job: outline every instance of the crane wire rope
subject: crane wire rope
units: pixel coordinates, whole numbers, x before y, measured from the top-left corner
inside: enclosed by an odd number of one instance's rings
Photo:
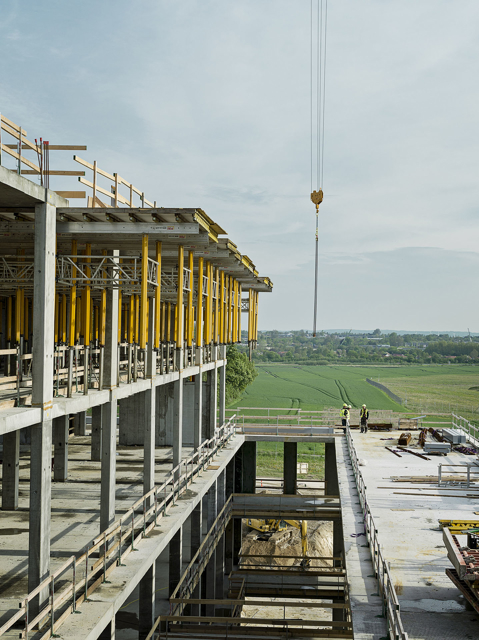
[[[310,93],[311,133],[311,199],[316,207],[315,252],[314,306],[313,323],[313,337],[316,336],[318,296],[319,241],[319,205],[323,199],[324,159],[324,131],[326,60],[327,8],[327,0],[311,0],[310,7],[311,38],[310,49],[310,76],[311,86]],[[316,34],[314,30],[314,9],[316,9]],[[313,190],[314,179],[316,176],[316,186],[317,190]],[[314,160],[316,160],[316,171],[314,171]]]

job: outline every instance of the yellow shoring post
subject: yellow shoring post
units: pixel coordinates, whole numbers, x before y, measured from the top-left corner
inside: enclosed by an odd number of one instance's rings
[[[216,293],[216,297],[214,300],[214,343],[217,344],[219,343],[219,293],[220,277],[219,272],[219,268],[215,268],[215,273]]]
[[[250,288],[248,291],[248,342],[249,344],[252,338],[252,291]]]
[[[101,295],[99,311],[99,333],[98,337],[100,345],[104,346],[106,341],[106,288],[101,289]],[[107,272],[103,268],[103,276],[106,285]],[[121,312],[118,320],[119,330],[119,334],[121,329]],[[102,252],[102,256],[107,256],[107,251],[105,248]],[[121,309],[121,305],[119,308]]]
[[[209,303],[209,262],[205,261],[204,265],[205,269],[205,275],[206,281],[204,307],[203,337],[203,341],[206,346],[208,343],[208,325]]]
[[[160,329],[160,343],[165,341],[165,314],[166,304],[165,302],[161,302],[161,308]]]
[[[69,340],[69,346],[72,347],[75,345],[76,314],[76,286],[77,285],[73,284],[70,289],[70,317]],[[72,244],[72,255],[75,256],[77,255],[77,241],[73,239]],[[76,267],[72,267],[72,276],[73,282],[76,277],[77,271]],[[75,264],[77,262],[77,258],[73,256],[72,260]]]
[[[25,292],[23,288],[21,289],[20,290],[20,337],[24,337],[24,303],[25,295],[24,297]]]
[[[224,272],[222,269],[220,272],[220,276],[219,291],[217,295],[219,296],[219,340],[220,344],[224,344]]]
[[[122,294],[121,289],[119,289],[118,296],[118,341],[119,345],[121,343],[122,333]],[[105,317],[105,340],[106,338],[106,315]],[[106,304],[105,306],[105,314],[106,312]]]
[[[183,245],[178,245],[178,265],[177,288],[177,300],[175,316],[175,339],[177,344],[177,348],[181,348],[183,345],[182,341],[183,333],[183,307],[184,273],[184,249]]]
[[[237,340],[240,344],[241,342],[241,330],[242,304],[242,286],[243,285],[239,284],[238,303],[238,329]]]
[[[135,297],[132,293],[129,300],[129,317],[128,330],[129,328],[128,337],[128,341],[130,345],[134,343],[134,317]]]
[[[196,322],[196,343],[199,348],[203,345],[203,281],[204,261],[204,257],[198,257],[198,268],[197,291],[197,299]]]
[[[99,338],[99,312],[98,305],[92,305],[93,327],[93,341],[97,343]]]
[[[231,342],[234,343],[235,341],[236,317],[236,282],[234,278],[232,280],[231,310]]]
[[[233,314],[232,325],[233,328],[232,333],[232,343],[237,343],[237,304],[238,284],[235,278],[233,281],[233,301],[232,316]]]
[[[140,296],[135,294],[134,320],[134,340],[135,344],[139,344],[139,327],[140,305]]]
[[[174,330],[173,341],[177,343],[178,344],[177,339],[178,341],[178,305],[174,303],[174,323],[173,321]]]
[[[161,257],[162,243],[158,241],[156,243],[156,250],[155,259],[158,264],[157,269],[157,286],[155,290],[155,302],[154,335],[154,348],[158,350],[160,343],[160,331],[161,309]]]
[[[206,303],[207,307],[206,322],[206,344],[211,344],[212,338],[212,326],[211,328],[212,320],[212,281],[213,269],[212,265],[209,261],[207,264],[207,298]]]
[[[188,318],[187,326],[188,328],[186,336],[186,343],[189,348],[193,345],[193,330],[194,320],[193,297],[193,288],[194,284],[193,271],[193,251],[188,252],[188,268],[190,272],[190,289],[188,292],[188,311],[187,320]]]
[[[171,302],[167,302],[167,308],[166,329],[166,339],[167,343],[172,341],[172,337],[171,333],[172,329],[171,324]]]
[[[29,302],[28,298],[24,298],[24,334],[25,340],[27,340],[28,342],[29,332]],[[0,318],[1,316],[1,302],[0,304]]]
[[[84,313],[84,342],[85,346],[89,346],[91,339],[91,287],[87,284],[84,290],[84,295],[85,303],[83,311]],[[91,256],[91,243],[86,243],[85,256]],[[91,271],[90,267],[86,267],[85,271],[87,278],[91,278]],[[87,257],[85,262],[90,265],[91,259]]]
[[[75,333],[75,340],[77,344],[80,342],[80,338],[83,334],[82,325],[82,294],[76,299],[76,310]]]
[[[55,293],[54,321],[54,343],[57,344],[58,343],[59,323],[59,294]],[[16,338],[19,342],[20,334],[20,325],[19,302],[19,290],[17,290],[16,307],[15,327],[16,331]]]
[[[226,298],[227,302],[227,336],[226,341],[229,345],[231,342],[231,311],[232,289],[232,277],[228,275],[227,280],[227,294]]]
[[[255,329],[254,338],[255,342],[257,342],[258,336],[258,308],[259,298],[259,294],[256,290],[255,295]]]
[[[12,304],[12,296],[7,297],[7,341],[10,342],[12,341],[12,311],[13,313]]]
[[[148,235],[143,233],[142,240],[142,250],[141,273],[141,299],[139,343],[142,350],[146,349],[147,337],[147,325],[148,303]]]
[[[123,337],[125,342],[128,342],[128,299],[124,302],[123,309]]]
[[[62,316],[61,337],[61,341],[64,345],[66,344],[67,328],[67,298],[66,294],[62,294]],[[28,306],[24,308],[28,311]]]

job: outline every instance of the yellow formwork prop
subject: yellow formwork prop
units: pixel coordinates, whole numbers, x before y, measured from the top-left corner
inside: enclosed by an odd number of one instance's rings
[[[177,291],[177,300],[175,318],[175,340],[177,344],[177,348],[182,348],[183,330],[183,300],[184,278],[184,249],[183,245],[178,245],[178,268]]]
[[[188,268],[190,272],[190,279],[189,288],[187,296],[187,346],[191,347],[193,343],[194,314],[193,301],[194,275],[193,277],[194,261],[194,252],[189,250],[188,257]]]
[[[72,347],[75,345],[76,331],[76,285],[74,284],[70,289],[70,306],[69,341],[69,346]],[[72,260],[75,264],[77,261],[77,241],[73,239],[72,244]],[[74,283],[77,274],[77,269],[73,265],[72,270],[72,278]]]
[[[148,235],[144,234],[142,237],[142,251],[141,274],[141,294],[140,317],[139,345],[141,349],[146,349],[147,337],[147,324],[148,302]]]
[[[155,349],[158,349],[160,344],[160,335],[161,313],[161,254],[162,246],[161,242],[157,241],[156,244],[156,252],[155,259],[158,264],[157,269],[157,286],[155,292],[155,308],[154,331],[154,345]]]
[[[196,343],[199,348],[203,345],[203,292],[204,258],[199,256],[198,261],[198,272],[197,295],[196,324]]]

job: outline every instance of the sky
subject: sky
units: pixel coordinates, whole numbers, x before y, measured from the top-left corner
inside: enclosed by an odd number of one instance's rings
[[[312,329],[313,310],[315,209],[310,200],[310,0],[41,0],[2,0],[0,31],[0,112],[27,130],[29,139],[42,136],[53,144],[88,144],[78,155],[112,173],[116,171],[164,207],[202,207],[274,284],[273,293],[260,295],[259,329]],[[318,328],[479,331],[479,299],[476,282],[479,264],[479,118],[479,2],[475,0],[328,0],[328,12],[323,203],[320,207]],[[51,168],[78,169],[69,153],[50,159]],[[80,189],[80,184],[63,179],[52,188]]]

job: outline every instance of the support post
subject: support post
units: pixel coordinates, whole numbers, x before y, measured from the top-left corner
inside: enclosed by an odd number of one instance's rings
[[[220,347],[221,351],[221,356],[223,360],[224,364],[219,369],[219,426],[224,425],[226,418],[226,345],[223,345]]]
[[[116,464],[117,403],[117,399],[114,390],[117,385],[118,353],[118,289],[112,287],[107,290],[106,325],[104,387],[111,390],[110,401],[103,405],[102,426],[100,517],[100,532],[105,530],[113,523],[115,516]],[[114,249],[111,254],[118,259],[119,251]]]
[[[2,510],[15,510],[18,508],[19,486],[19,468],[20,446],[20,429],[3,435],[3,449],[2,494]]]
[[[169,546],[169,595],[171,596],[177,585],[181,577],[182,571],[182,556],[183,534],[183,527],[182,525],[170,541]]]
[[[173,383],[174,392],[173,403],[173,468],[180,464],[182,457],[183,425],[183,378],[181,370],[180,373],[180,378]],[[175,478],[179,477],[179,469],[175,474]]]
[[[74,418],[74,434],[77,436],[86,436],[86,412],[84,411],[76,414]]]
[[[339,496],[339,485],[337,468],[336,449],[336,443],[325,443],[325,479],[328,496]],[[341,519],[337,518],[333,520],[333,556],[338,557],[342,555],[344,550],[343,545],[343,538],[342,523]]]
[[[69,414],[53,419],[54,462],[54,474],[53,479],[57,482],[66,482],[68,477],[68,451],[69,429]]]
[[[206,574],[205,578],[206,586],[206,599],[215,599],[216,595],[216,550],[213,552],[206,568]],[[215,521],[217,516],[217,484],[216,479],[208,491],[207,498],[208,511],[207,512],[207,530],[209,532]],[[210,617],[214,616],[215,606],[210,604],[205,607],[206,616]]]
[[[155,621],[155,575],[156,561],[153,561],[152,565],[140,581],[139,590],[139,640],[146,640]]]
[[[242,492],[245,493],[252,494],[256,492],[256,441],[247,441],[242,445],[243,455],[243,481]]]
[[[203,540],[203,505],[201,499],[198,504],[191,513],[191,558],[193,558],[200,546]],[[201,596],[201,587],[202,577],[200,577],[197,585],[193,591],[192,598],[198,600]],[[199,605],[191,605],[191,615],[200,615],[200,609]]]
[[[156,434],[155,429],[156,390],[157,388],[153,385],[142,393],[144,401],[144,409],[143,414],[145,419],[144,428],[144,458],[143,481],[143,493],[146,494],[155,487],[155,438]],[[147,508],[153,504],[153,497],[147,501]]]
[[[92,407],[91,439],[91,461],[101,461],[102,441],[103,405],[100,405]]]
[[[296,494],[297,480],[297,442],[284,442],[283,465],[283,494]]]
[[[31,428],[30,502],[29,521],[29,551],[28,590],[32,591],[49,575],[50,567],[51,478],[52,436],[52,426],[51,413],[53,394],[54,334],[56,226],[56,208],[47,202],[35,206],[34,245],[34,288],[33,315],[35,319],[33,335],[32,386],[32,406],[40,407],[42,411],[41,422]],[[30,602],[30,615],[35,617],[48,596],[48,590],[44,590]],[[46,189],[47,200],[52,197]]]

